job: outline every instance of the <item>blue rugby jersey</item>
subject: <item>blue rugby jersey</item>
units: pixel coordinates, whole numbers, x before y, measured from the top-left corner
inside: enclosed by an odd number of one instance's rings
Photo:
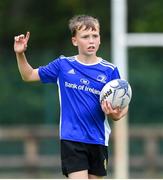
[[[60,139],[93,144],[99,144],[103,145],[108,146],[109,136],[111,130],[107,119],[101,108],[100,104],[99,99],[100,92],[104,85],[111,80],[115,79],[120,78],[119,72],[117,68],[112,64],[104,60],[99,58],[99,62],[92,64],[85,64],[78,61],[75,56],[73,57],[68,57],[62,56],[47,64],[49,65],[39,67],[39,74],[40,78],[43,83],[57,83],[59,88],[60,108]]]

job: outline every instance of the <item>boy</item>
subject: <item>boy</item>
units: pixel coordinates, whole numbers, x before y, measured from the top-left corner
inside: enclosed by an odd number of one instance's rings
[[[99,99],[99,95],[102,88],[109,80],[120,78],[118,69],[112,64],[102,59],[101,57],[97,57],[96,53],[99,48],[100,42],[100,27],[98,19],[91,16],[84,15],[74,16],[69,22],[69,27],[72,34],[72,44],[78,48],[78,54],[71,57],[67,57],[61,56],[48,64],[48,65],[33,69],[27,60],[24,53],[31,33],[27,32],[26,36],[20,35],[15,37],[14,49],[16,56],[19,70],[23,80],[28,82],[33,81],[40,81],[44,83],[58,83],[61,110],[60,125],[61,153],[62,170],[64,175],[68,177],[77,179],[79,178],[86,179],[101,178],[107,174],[106,165],[107,167],[108,155],[107,148],[109,139],[109,135],[111,131],[106,115],[113,120],[119,120],[127,113],[128,107],[121,109],[118,108],[112,109],[111,105],[105,101],[100,104]]]

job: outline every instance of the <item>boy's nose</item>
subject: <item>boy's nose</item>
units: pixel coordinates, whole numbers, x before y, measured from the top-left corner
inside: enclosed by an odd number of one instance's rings
[[[94,41],[93,37],[90,37],[89,39],[89,43],[93,43]]]

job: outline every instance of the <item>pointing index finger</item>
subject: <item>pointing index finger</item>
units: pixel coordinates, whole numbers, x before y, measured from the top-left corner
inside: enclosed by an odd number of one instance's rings
[[[25,36],[26,40],[27,41],[28,41],[30,36],[30,32],[28,31],[26,34],[26,38]]]

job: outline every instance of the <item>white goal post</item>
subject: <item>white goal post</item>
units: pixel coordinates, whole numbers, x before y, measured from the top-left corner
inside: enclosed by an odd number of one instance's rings
[[[119,68],[122,78],[126,79],[127,81],[128,77],[128,52],[127,54],[128,47],[145,46],[163,46],[163,33],[128,33],[127,30],[127,0],[111,0],[111,37],[112,59],[114,64]],[[128,179],[129,177],[129,146],[128,125],[128,116],[119,121],[114,123],[114,131],[113,129],[114,137],[114,178],[119,179]]]

